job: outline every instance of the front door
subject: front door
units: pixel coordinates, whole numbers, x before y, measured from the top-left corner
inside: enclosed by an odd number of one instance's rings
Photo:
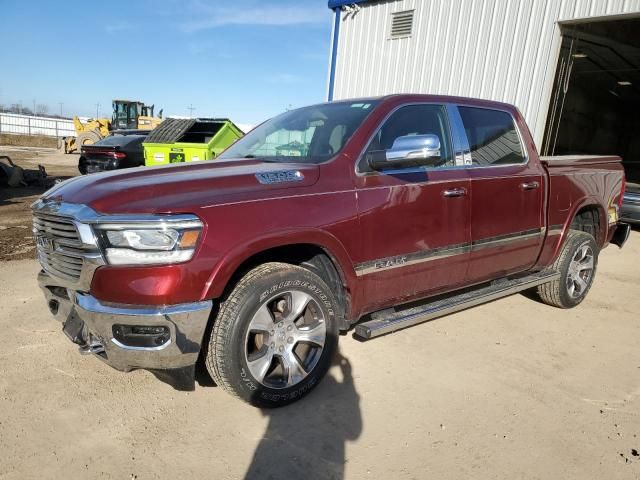
[[[357,260],[356,271],[362,282],[368,311],[441,290],[454,288],[465,282],[470,236],[470,209],[469,196],[470,182],[465,169],[457,167],[446,108],[442,105],[426,104],[413,104],[399,107],[387,119],[372,139],[357,167],[356,186],[363,248]],[[399,137],[434,134],[440,141],[440,154],[429,167],[391,168],[369,167],[371,156],[386,155]]]

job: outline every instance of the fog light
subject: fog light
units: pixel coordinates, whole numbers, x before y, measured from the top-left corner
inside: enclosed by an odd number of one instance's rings
[[[164,326],[153,326],[125,325],[117,324],[112,327],[113,338],[123,345],[129,347],[150,348],[162,346],[170,340],[170,331],[168,327]]]
[[[58,311],[59,307],[59,302],[56,300],[50,300],[48,304],[50,311],[53,315],[56,315]]]

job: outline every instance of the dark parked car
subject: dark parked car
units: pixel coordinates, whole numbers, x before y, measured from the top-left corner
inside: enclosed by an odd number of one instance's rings
[[[620,215],[621,219],[629,223],[640,224],[640,184],[634,183],[627,183],[623,198],[623,202]]]
[[[86,145],[82,147],[78,167],[81,174],[85,174],[127,168],[142,166],[144,165],[144,155],[142,143],[148,134],[148,131],[137,131],[117,133],[100,140],[94,144],[90,145]]]

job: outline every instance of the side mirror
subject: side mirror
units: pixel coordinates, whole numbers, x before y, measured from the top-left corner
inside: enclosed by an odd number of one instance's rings
[[[376,170],[380,170],[416,166],[424,166],[437,164],[441,158],[440,150],[441,146],[440,141],[438,136],[433,134],[426,134],[422,135],[413,135],[403,136],[396,138],[391,148],[376,155],[375,153],[369,157],[369,165]]]

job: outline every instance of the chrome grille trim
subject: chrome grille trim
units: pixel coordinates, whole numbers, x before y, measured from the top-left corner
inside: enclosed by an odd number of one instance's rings
[[[36,240],[36,247],[37,257],[44,271],[57,279],[58,283],[70,289],[77,291],[89,291],[92,278],[96,269],[105,263],[90,226],[79,219],[96,214],[89,207],[61,202],[39,200],[32,205],[33,215],[33,237],[44,236],[43,245]]]
[[[57,217],[35,213],[33,219],[33,233],[36,238],[40,236],[45,237],[52,246],[51,250],[47,249],[36,240],[36,247],[38,259],[43,269],[53,275],[74,281],[79,280],[84,262],[81,251],[74,251],[65,250],[64,245],[81,247],[82,243],[77,229],[73,220],[63,217]]]

